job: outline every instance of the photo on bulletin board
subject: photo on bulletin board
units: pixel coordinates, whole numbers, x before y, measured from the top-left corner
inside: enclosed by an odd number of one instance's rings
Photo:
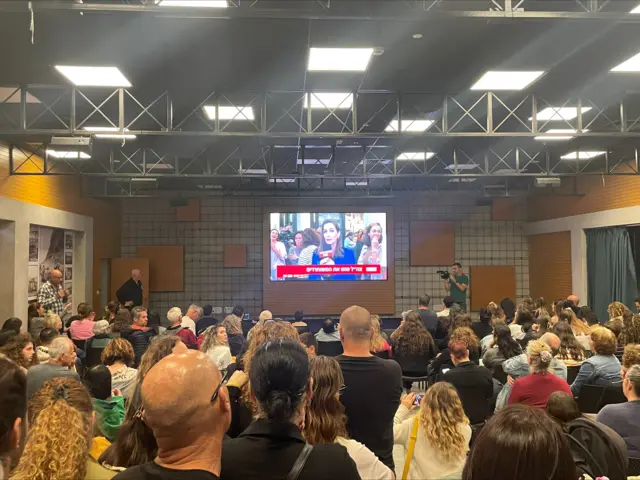
[[[37,294],[39,287],[39,269],[38,265],[30,265],[28,268],[28,301],[34,300],[37,298]]]
[[[71,266],[66,266],[64,270],[64,280],[66,281],[70,281],[73,279],[73,275],[72,268]]]
[[[51,270],[64,264],[64,231],[60,229],[55,229],[44,227],[40,227],[39,232],[39,249],[40,279],[42,284],[49,280],[49,274]]]
[[[67,290],[68,290],[70,296],[72,293],[72,282],[65,282],[65,284],[64,288]]]
[[[66,252],[65,253],[65,259],[64,261],[65,265],[72,265],[73,261],[73,253],[72,251],[68,251]]]
[[[65,250],[72,250],[73,248],[73,233],[69,232],[65,232],[64,242],[64,246]]]
[[[29,262],[38,264],[39,240],[39,226],[30,226],[29,239]]]

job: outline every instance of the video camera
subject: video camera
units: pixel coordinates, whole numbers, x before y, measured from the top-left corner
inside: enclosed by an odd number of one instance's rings
[[[446,270],[438,270],[437,272],[440,276],[441,279],[446,280],[450,278],[450,272]]]

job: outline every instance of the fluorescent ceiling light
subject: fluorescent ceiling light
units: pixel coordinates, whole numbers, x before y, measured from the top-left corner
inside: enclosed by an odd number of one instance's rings
[[[572,120],[578,116],[578,111],[577,107],[548,107],[540,111],[536,116],[537,121],[547,121]],[[582,107],[582,112],[583,114],[587,112],[593,108],[591,107]],[[531,116],[528,120],[532,120]]]
[[[112,139],[135,139],[137,135],[131,134],[123,133],[118,133],[119,129],[116,127],[84,127],[83,129],[89,132],[97,138]],[[124,129],[124,132],[128,132],[128,129]]]
[[[461,177],[457,177],[449,180],[447,181],[450,183],[471,183],[476,181],[476,178]]]
[[[518,173],[516,169],[510,168],[503,168],[490,172],[494,175],[502,175],[513,174]],[[522,173],[526,172],[526,169],[522,169],[521,168],[520,173]]]
[[[267,174],[267,170],[265,169],[252,169],[251,168],[247,169],[241,170],[241,173],[246,174],[262,175],[266,175]]]
[[[304,164],[307,165],[327,165],[330,163],[330,159],[311,159],[305,158],[304,160]],[[298,158],[296,162],[298,166],[303,164],[303,159]]]
[[[271,183],[293,183],[297,180],[294,178],[270,178],[268,181]]]
[[[159,0],[157,5],[165,7],[189,7],[212,8],[227,8],[228,4],[227,0]]]
[[[21,89],[10,87],[0,87],[0,104],[19,104],[21,101]],[[28,92],[27,91],[26,100],[26,104],[37,104],[42,103],[35,96]]]
[[[358,182],[356,181],[347,181],[345,182],[345,186],[367,186],[368,184],[366,180]]]
[[[121,87],[131,87],[131,83],[126,78],[117,67],[92,67],[70,66],[56,66],[54,67],[72,83],[77,86]]]
[[[371,166],[375,166],[377,164],[389,165],[394,161],[390,159],[377,159],[373,158],[375,159],[366,159],[367,163]],[[365,160],[361,160],[358,164],[358,165],[362,165],[365,161]]]
[[[575,159],[584,160],[588,160],[605,154],[605,151],[584,151],[576,152],[574,151],[561,156],[561,159],[566,160],[577,160]]]
[[[521,90],[529,86],[544,74],[544,71],[487,71],[471,88],[471,90]]]
[[[308,71],[365,71],[373,53],[373,48],[311,48],[309,54]]]
[[[55,158],[76,160],[77,159],[89,159],[92,157],[85,152],[71,151],[67,151],[47,150],[46,153],[50,156]]]
[[[131,177],[131,182],[147,183],[153,183],[157,182],[157,179],[156,178],[144,177],[133,177],[132,179]]]
[[[542,135],[534,137],[534,140],[541,141],[560,141],[569,140],[573,138],[577,133],[577,129],[549,129]],[[548,134],[567,134],[565,135],[546,135]],[[590,131],[584,128],[583,133]]]
[[[640,5],[639,5],[633,9],[630,13],[635,14],[640,14]]]
[[[420,152],[404,152],[397,156],[395,160],[399,160],[422,161],[427,160],[431,158],[435,155],[433,152],[428,152],[422,151]]]
[[[338,109],[348,109],[352,107],[353,101],[353,95],[350,93],[325,93],[315,92],[307,95],[307,98],[305,104],[305,108],[318,109],[329,109],[333,110]]]
[[[251,121],[255,120],[253,108],[249,106],[242,107],[228,106],[219,106],[218,109],[219,120],[227,121],[238,120],[247,120]],[[210,120],[215,120],[216,116],[216,106],[204,106],[204,111]]]
[[[610,71],[614,72],[631,73],[640,72],[640,52],[634,56],[617,66]]]
[[[412,119],[414,120],[406,119],[402,119],[402,132],[423,132],[430,128],[433,125],[434,121],[430,120]],[[398,120],[394,118],[390,123],[385,129],[386,132],[393,131],[398,131]]]
[[[476,164],[459,164],[458,163],[457,168],[458,171],[463,170],[471,170],[476,168],[479,166]],[[457,169],[455,164],[451,164],[445,167],[445,168],[449,170],[453,170]]]

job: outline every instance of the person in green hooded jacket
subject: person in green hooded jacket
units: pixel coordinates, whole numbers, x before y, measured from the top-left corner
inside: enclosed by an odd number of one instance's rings
[[[124,398],[118,389],[111,390],[111,374],[108,368],[103,365],[98,365],[89,370],[86,378],[87,386],[91,395],[92,399],[93,408],[96,414],[96,427],[99,432],[95,432],[102,435],[112,442],[115,438],[125,415],[125,407]]]

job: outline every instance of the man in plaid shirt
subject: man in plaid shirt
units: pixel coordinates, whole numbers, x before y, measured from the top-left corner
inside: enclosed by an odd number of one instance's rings
[[[50,310],[59,316],[62,316],[65,306],[66,297],[69,292],[62,287],[63,275],[60,270],[55,269],[50,272],[49,280],[42,285],[38,293],[37,301],[48,311]]]

